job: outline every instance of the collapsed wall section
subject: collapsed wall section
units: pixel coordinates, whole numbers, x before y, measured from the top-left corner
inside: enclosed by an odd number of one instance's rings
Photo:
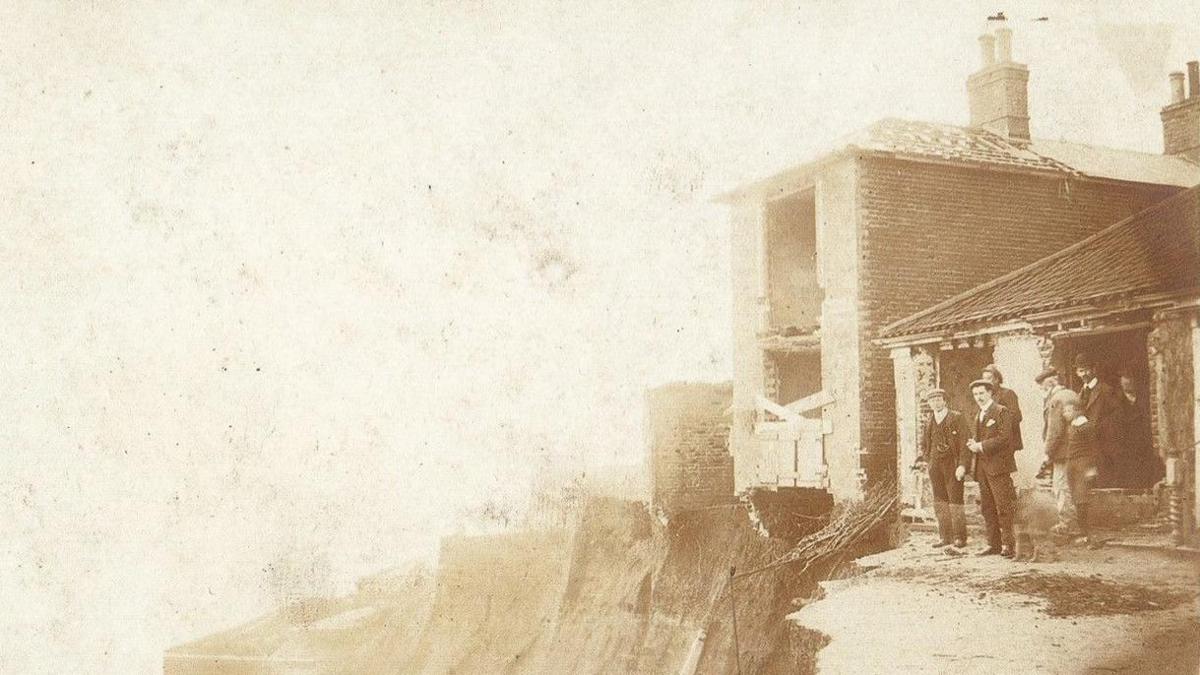
[[[699,508],[730,502],[734,498],[733,458],[728,449],[730,421],[727,411],[732,401],[732,385],[728,383],[676,383],[649,390],[646,397],[646,430],[651,464],[653,505],[669,512]]]

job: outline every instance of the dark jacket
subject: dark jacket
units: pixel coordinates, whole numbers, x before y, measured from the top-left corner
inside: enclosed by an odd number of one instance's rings
[[[949,410],[940,425],[931,413],[923,429],[920,446],[920,456],[922,461],[931,462],[937,460],[953,459],[960,466],[969,469],[971,465],[972,455],[965,444],[971,434],[967,418],[957,411]]]
[[[1128,453],[1137,456],[1145,455],[1151,440],[1150,413],[1145,396],[1138,396],[1135,401],[1130,401],[1125,395],[1118,393],[1118,399],[1121,405],[1122,414],[1119,426],[1122,444]]]
[[[1097,455],[1097,426],[1085,416],[1080,416],[1067,425],[1065,457],[1072,462],[1085,459],[1095,460]]]
[[[975,472],[978,477],[980,472],[993,475],[1015,472],[1017,469],[1013,455],[1015,450],[1013,438],[1014,434],[1013,414],[1005,407],[994,401],[989,407],[984,418],[980,421],[978,412],[974,418],[974,438],[982,443],[982,452],[975,454],[976,462]]]
[[[1139,395],[1135,401],[1131,401],[1122,393],[1118,392],[1118,399],[1122,406],[1122,416],[1118,428],[1121,450],[1121,470],[1128,486],[1135,488],[1147,488],[1152,486],[1164,477],[1165,465],[1153,448],[1150,412],[1146,395]]]
[[[1019,450],[1023,449],[1023,441],[1020,427],[1023,419],[1016,393],[1012,390],[999,385],[994,398],[996,403],[999,403],[1009,410],[1013,419],[1014,431],[1014,450]]]
[[[1111,386],[1099,380],[1094,390],[1088,390],[1085,386],[1081,386],[1079,394],[1085,415],[1096,427],[1098,451],[1103,454],[1113,454],[1119,441],[1118,432],[1122,411],[1119,396]]]

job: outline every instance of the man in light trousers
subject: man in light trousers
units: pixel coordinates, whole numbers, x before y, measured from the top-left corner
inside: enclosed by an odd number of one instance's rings
[[[1074,515],[1074,510],[1068,487],[1066,445],[1066,422],[1063,417],[1062,408],[1064,401],[1073,397],[1071,391],[1060,384],[1058,371],[1051,367],[1043,371],[1035,378],[1035,382],[1040,386],[1044,394],[1043,417],[1043,439],[1046,462],[1052,466],[1052,488],[1059,520],[1053,529],[1057,534],[1069,534]]]

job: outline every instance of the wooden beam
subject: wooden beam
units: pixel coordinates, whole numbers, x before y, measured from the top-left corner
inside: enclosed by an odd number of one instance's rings
[[[759,408],[790,422],[799,422],[802,418],[798,413],[786,407],[780,405],[760,395],[756,395],[756,404]]]
[[[784,406],[789,410],[795,413],[800,414],[826,406],[835,402],[835,398],[824,390],[821,390],[815,393],[797,400]]]

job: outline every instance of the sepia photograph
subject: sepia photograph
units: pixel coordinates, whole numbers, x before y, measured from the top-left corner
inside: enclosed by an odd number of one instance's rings
[[[843,1],[261,0],[37,0],[0,5],[0,347],[0,674],[325,675],[846,675],[911,673],[1200,674],[1200,4],[1197,0]]]

